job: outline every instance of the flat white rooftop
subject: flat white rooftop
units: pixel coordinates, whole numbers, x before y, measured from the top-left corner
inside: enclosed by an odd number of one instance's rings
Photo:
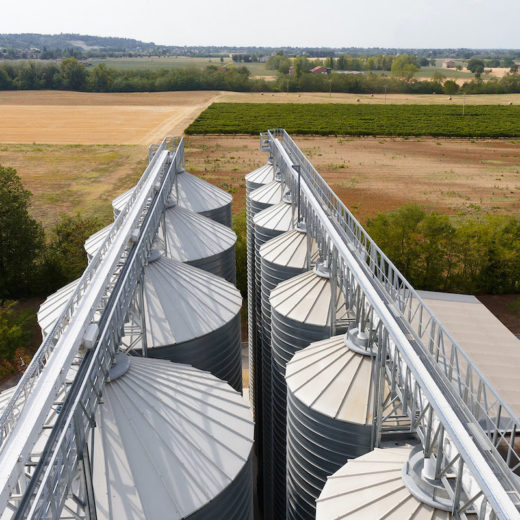
[[[510,331],[474,296],[424,291],[417,291],[447,330],[459,344],[499,394],[511,408],[516,415],[520,417],[520,340]]]

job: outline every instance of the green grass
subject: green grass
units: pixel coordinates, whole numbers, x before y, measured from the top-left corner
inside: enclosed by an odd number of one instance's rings
[[[214,103],[200,115],[186,130],[186,134],[256,134],[270,128],[285,128],[289,133],[298,134],[327,135],[444,136],[453,137],[513,137],[520,136],[520,106],[476,105],[466,105],[464,117],[460,106],[440,105],[366,105],[342,104]]]
[[[222,63],[219,58],[175,57],[170,57],[161,58],[157,57],[143,58],[121,58],[91,59],[88,63],[92,66],[103,63],[116,70],[124,71],[129,70],[153,70],[175,68],[190,68],[203,69],[210,65],[217,66],[235,66],[239,67],[244,65],[248,67],[252,75],[257,76],[268,76],[275,75],[274,71],[267,70],[264,63],[236,63],[227,56]]]

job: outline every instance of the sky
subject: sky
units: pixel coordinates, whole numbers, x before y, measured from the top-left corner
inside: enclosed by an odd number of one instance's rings
[[[142,0],[138,2],[130,0],[86,0],[82,2],[67,0],[30,0],[16,1],[0,0],[0,33],[16,33],[29,32],[50,34],[65,33],[126,37],[167,45],[292,46],[324,47],[469,48],[520,48],[520,0],[297,0],[225,0],[220,2],[213,0]]]

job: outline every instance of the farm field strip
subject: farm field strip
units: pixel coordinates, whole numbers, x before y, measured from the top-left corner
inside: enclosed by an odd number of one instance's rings
[[[291,134],[332,135],[441,136],[452,137],[520,137],[520,106],[478,105],[466,106],[464,115],[459,106],[437,105],[390,105],[380,106],[357,104],[296,104],[212,103],[186,130],[186,134],[257,134],[269,128],[284,128]]]

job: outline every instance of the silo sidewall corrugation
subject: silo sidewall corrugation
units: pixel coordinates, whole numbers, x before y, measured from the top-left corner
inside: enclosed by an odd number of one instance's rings
[[[252,469],[252,451],[250,456],[242,469],[235,478],[218,496],[213,499],[203,508],[187,517],[187,520],[253,520],[253,488],[252,484],[253,480]]]
[[[232,209],[231,202],[222,206],[212,209],[198,212],[198,214],[202,215],[228,227],[231,228],[232,224]]]
[[[217,377],[227,382],[238,392],[242,392],[242,378],[240,334],[240,312],[232,319],[220,328],[205,335],[185,342],[162,346],[148,345],[148,354],[149,358],[167,359],[171,361],[188,364],[196,368],[208,371]],[[140,354],[140,349],[135,351]]]
[[[274,518],[285,519],[286,495],[286,391],[285,372],[287,364],[295,353],[312,343],[330,337],[330,327],[311,325],[296,321],[278,313],[276,309],[272,307],[271,324],[272,358],[272,408],[273,434],[272,438],[273,446],[273,498]]]
[[[288,518],[314,520],[316,512],[315,502],[324,487],[327,477],[343,466],[349,458],[355,458],[370,451],[371,433],[370,426],[352,423],[332,418],[320,413],[304,404],[289,389],[287,397],[287,472]]]
[[[185,262],[188,264],[221,277],[235,285],[236,283],[235,247],[234,244],[232,247],[220,253],[204,258]]]

